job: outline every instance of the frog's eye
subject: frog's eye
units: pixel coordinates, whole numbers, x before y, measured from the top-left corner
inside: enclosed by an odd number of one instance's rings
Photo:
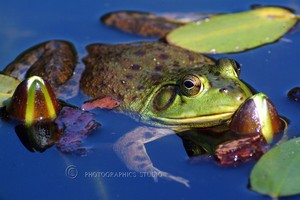
[[[199,77],[194,75],[187,75],[181,80],[181,84],[180,86],[182,91],[184,95],[189,96],[194,96],[201,92],[203,89],[203,85]]]

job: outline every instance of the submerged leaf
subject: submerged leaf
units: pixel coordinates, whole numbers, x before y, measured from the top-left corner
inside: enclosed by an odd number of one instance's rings
[[[300,167],[300,138],[296,138],[291,140],[276,147],[272,149],[262,157],[259,161],[255,166],[251,173],[250,179],[251,189],[259,193],[268,195],[274,197],[286,196],[291,195],[300,194],[300,175],[299,171]]]
[[[68,153],[73,153],[82,155],[87,153],[88,149],[87,147],[83,146],[83,141],[86,137],[90,135],[93,130],[97,129],[101,125],[96,121],[94,120],[94,116],[92,113],[86,112],[82,110],[77,108],[67,107],[63,107],[58,117],[56,118],[55,122],[58,126],[60,130],[61,128],[64,132],[63,136],[59,140],[56,145],[56,146],[60,151]]]
[[[280,7],[261,7],[254,10],[232,14],[220,15],[214,16],[207,20],[188,24],[173,31],[167,35],[167,41],[172,44],[191,50],[204,53],[220,53],[239,52],[273,42],[277,40],[281,37],[291,28],[297,23],[297,19],[291,11]]]
[[[268,148],[268,145],[264,138],[261,134],[250,134],[247,136],[241,137],[241,138],[230,141],[224,143],[219,145],[215,152],[217,158],[221,166],[230,166],[235,165],[256,159],[260,157],[265,153]]]
[[[0,107],[4,107],[2,106],[6,105],[5,101],[12,97],[13,94],[15,90],[20,83],[21,81],[18,79],[8,76],[9,75],[0,74]]]

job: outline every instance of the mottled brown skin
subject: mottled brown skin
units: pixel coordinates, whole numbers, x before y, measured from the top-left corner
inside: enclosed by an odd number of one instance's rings
[[[34,46],[18,56],[17,58],[4,69],[4,73],[21,79],[27,78],[34,75],[42,77],[45,80],[54,88],[55,88],[61,85],[71,78],[77,62],[77,55],[76,51],[71,43],[65,41],[51,40]]]
[[[158,42],[142,42],[138,43],[113,45],[97,44],[91,45],[87,47],[89,55],[82,60],[86,64],[86,68],[82,75],[80,82],[81,89],[88,95],[94,98],[109,96],[122,102],[119,109],[124,110],[129,110],[139,112],[148,98],[148,94],[160,84],[168,81],[168,79],[172,80],[176,77],[178,80],[181,73],[200,66],[205,63],[214,64],[213,60],[202,55],[173,46]]]

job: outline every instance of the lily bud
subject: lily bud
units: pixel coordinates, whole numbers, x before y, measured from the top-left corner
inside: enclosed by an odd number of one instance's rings
[[[262,134],[267,142],[270,142],[273,138],[273,136],[283,130],[283,126],[280,118],[274,106],[270,100],[266,95],[262,93],[258,93],[247,100],[243,103],[234,115],[230,124],[230,130],[231,130],[237,133],[248,134],[258,133]]]
[[[10,116],[25,123],[26,127],[32,125],[34,122],[42,120],[51,120],[55,119],[58,113],[59,109],[59,104],[49,84],[40,77],[36,76],[32,76],[19,84],[15,91],[9,104],[6,109]]]

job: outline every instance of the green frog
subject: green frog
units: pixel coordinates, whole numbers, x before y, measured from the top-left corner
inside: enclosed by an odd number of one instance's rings
[[[192,131],[192,135],[201,135],[202,130],[220,133],[227,130],[234,114],[245,101],[254,94],[244,82],[239,79],[240,68],[236,61],[226,58],[222,58],[216,61],[206,56],[161,42],[137,42],[139,43],[113,45],[99,44],[88,45],[87,49],[89,54],[83,60],[86,66],[80,80],[80,87],[85,94],[93,98],[103,98],[110,97],[119,102],[119,106],[113,109],[148,124],[137,128],[121,137],[114,145],[114,149],[119,156],[126,164],[129,169],[137,171],[150,173],[155,180],[159,177],[171,179],[189,186],[188,180],[160,170],[154,166],[146,151],[145,144],[171,134]],[[64,85],[56,72],[60,73],[67,71],[68,75],[66,79],[70,79],[70,71],[64,69],[63,64],[67,64],[68,69],[70,68],[70,60],[74,62],[73,47],[69,47],[70,43],[66,43],[62,41],[50,41],[39,45],[22,54],[3,71],[6,73],[24,77],[38,75],[48,80],[56,92]],[[221,137],[222,134],[217,134],[216,138]],[[71,59],[65,55],[72,55]],[[46,71],[45,67],[52,68]],[[28,72],[23,72],[29,68]],[[57,69],[56,65],[61,66]]]
[[[192,52],[160,42],[138,42],[140,43],[114,45],[96,44],[87,47],[89,55],[83,59],[86,66],[81,78],[80,87],[86,94],[94,98],[103,98],[109,96],[119,101],[120,105],[114,109],[125,113],[154,127],[140,127],[120,138],[114,146],[114,150],[126,164],[128,168],[140,172],[146,172],[177,181],[188,186],[188,181],[184,179],[162,171],[154,167],[145,149],[145,144],[164,136],[193,129],[220,129],[220,127],[227,127],[234,113],[247,98],[253,95],[252,91],[239,79],[240,69],[238,64],[233,60],[226,58],[222,58],[215,62],[214,60],[197,53]]]
[[[95,98],[109,96],[120,101],[119,111],[125,111],[142,120],[156,126],[171,128],[178,131],[184,129],[210,127],[226,123],[231,117],[236,110],[248,97],[252,96],[252,91],[238,78],[240,68],[235,61],[227,58],[222,58],[215,63],[215,61],[202,55],[173,46],[158,42],[143,42],[139,43],[114,45],[91,45],[87,47],[89,54],[84,60],[86,68],[82,75],[80,83],[81,89],[88,95]]]

